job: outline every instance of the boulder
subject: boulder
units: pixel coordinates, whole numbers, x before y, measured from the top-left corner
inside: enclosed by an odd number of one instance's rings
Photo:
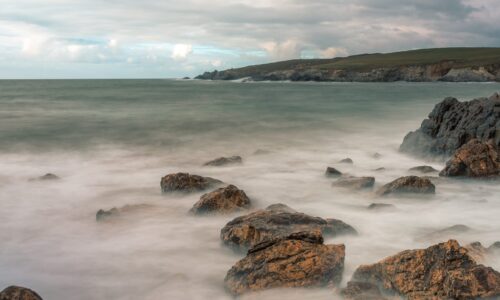
[[[447,242],[438,244],[425,249],[406,250],[372,265],[363,265],[357,268],[352,277],[352,282],[365,282],[381,288],[383,292],[394,293],[409,300],[424,299],[471,299],[500,297],[500,274],[491,268],[477,263],[466,248],[462,247],[454,239]]]
[[[242,164],[242,158],[239,156],[232,156],[230,157],[220,157],[205,163],[203,166],[222,166],[234,164]]]
[[[431,166],[423,165],[424,166],[419,166],[413,167],[408,170],[411,172],[429,173],[435,172],[438,172],[438,170],[437,170]]]
[[[328,177],[338,177],[342,175],[342,173],[336,169],[332,167],[327,167],[326,171],[325,172],[325,176]]]
[[[406,177],[401,177],[383,186],[376,192],[378,196],[383,196],[396,193],[410,193],[431,194],[435,194],[435,187],[433,183],[429,179],[416,176],[404,176]]]
[[[341,280],[344,267],[345,251],[344,245],[324,245],[320,231],[312,232],[299,232],[257,244],[249,250],[247,256],[236,263],[228,272],[224,281],[225,287],[232,295],[237,296],[249,292],[275,288],[338,286]]]
[[[212,188],[223,183],[222,181],[212,178],[208,177],[204,177],[197,175],[193,175],[186,173],[174,173],[164,176],[161,180],[161,189],[163,193],[174,192],[197,192]]]
[[[476,177],[491,177],[500,175],[500,149],[493,141],[485,142],[475,139],[473,139],[458,149],[450,160],[446,164],[445,168],[441,171],[439,175],[453,177],[457,176]]]
[[[341,160],[340,159],[339,163],[352,164],[353,164],[353,160],[350,158],[345,158]]]
[[[108,210],[99,209],[97,213],[96,214],[96,221],[105,221],[110,220],[123,215],[126,214],[135,213],[143,211],[149,209],[153,207],[152,205],[144,204],[135,204],[133,205],[126,205],[120,208],[114,207]]]
[[[287,236],[295,232],[320,230],[324,236],[336,236],[344,234],[356,234],[356,230],[351,226],[339,220],[331,219],[325,219],[318,217],[314,217],[298,212],[283,204],[274,204],[263,210],[259,210],[243,216],[238,217],[227,223],[221,230],[221,238],[223,243],[236,249],[246,249],[264,241]]]
[[[243,190],[238,189],[235,185],[229,185],[229,186],[217,189],[214,191],[205,194],[201,196],[199,201],[193,205],[190,211],[195,214],[218,213],[228,213],[237,211],[251,207],[250,206],[250,200]]]
[[[348,176],[344,176],[332,183],[333,188],[334,187],[338,187],[351,189],[358,190],[356,189],[372,188],[376,179],[373,177],[362,177]]]
[[[347,283],[347,287],[341,290],[341,295],[347,300],[385,300],[388,299],[384,297],[376,285],[366,282],[357,282],[351,281]]]
[[[497,146],[500,142],[500,137],[497,132],[500,127],[500,96],[496,93],[488,98],[480,98],[465,102],[460,102],[456,99],[450,97],[437,104],[429,115],[422,123],[419,129],[406,135],[403,142],[400,147],[400,151],[419,156],[438,156],[447,157],[451,155],[460,147],[473,139],[477,139],[484,142],[494,138]]]
[[[16,286],[10,286],[1,291],[0,294],[0,300],[42,300],[41,296],[40,296],[34,291],[30,289],[22,287]]]

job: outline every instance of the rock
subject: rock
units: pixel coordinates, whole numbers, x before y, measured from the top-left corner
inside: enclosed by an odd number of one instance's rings
[[[182,78],[184,80],[188,80],[191,78],[187,76]]]
[[[344,245],[324,245],[323,240],[319,231],[313,232],[301,232],[258,244],[248,251],[247,256],[236,263],[228,272],[224,281],[226,290],[235,296],[250,292],[274,288],[338,286],[341,280],[344,267],[345,251]]]
[[[222,166],[234,164],[242,164],[242,158],[239,156],[233,156],[229,157],[220,157],[206,163],[202,165],[204,166]]]
[[[451,155],[460,147],[473,139],[477,139],[484,142],[494,138],[497,146],[500,142],[500,137],[497,132],[500,127],[500,97],[497,93],[489,98],[480,98],[465,102],[459,102],[457,99],[449,97],[437,104],[429,115],[422,123],[419,129],[406,135],[403,142],[400,147],[400,151],[419,156],[441,156],[446,157]]]
[[[336,169],[332,167],[327,167],[326,171],[325,172],[325,176],[330,177],[338,177],[342,175],[342,173]]]
[[[381,168],[374,169],[373,171],[378,171],[376,172],[384,171],[387,169],[383,167],[379,167]]]
[[[491,245],[490,246],[488,249],[490,251],[500,251],[500,241],[496,241],[498,242],[495,242]]]
[[[347,158],[340,160],[339,163],[353,164],[353,160],[350,158]]]
[[[336,181],[332,183],[333,188],[334,187],[339,187],[353,189],[358,190],[356,189],[372,188],[376,179],[373,177],[359,177],[349,176],[345,176],[340,178]]]
[[[416,176],[404,176],[406,177],[401,177],[387,184],[382,187],[376,192],[378,196],[383,196],[396,193],[410,193],[431,194],[435,194],[435,187],[429,179]]]
[[[429,173],[435,172],[439,172],[431,166],[423,165],[424,166],[419,166],[413,167],[408,170],[411,172]]]
[[[385,300],[388,298],[383,297],[380,291],[376,285],[366,282],[355,282],[351,281],[347,283],[347,287],[341,290],[341,295],[347,300]]]
[[[175,173],[164,176],[161,180],[161,189],[163,193],[174,192],[195,192],[202,191],[207,189],[216,187],[218,185],[222,184],[222,181],[212,178],[208,177],[204,177],[197,175],[193,175],[186,173]]]
[[[36,177],[38,178],[32,178],[28,180],[30,181],[49,181],[58,180],[61,178],[56,175],[51,173],[48,173],[42,176]]]
[[[250,207],[250,200],[243,190],[238,189],[235,185],[229,185],[229,186],[221,188],[201,196],[199,201],[195,203],[190,211],[195,214],[218,213],[228,213],[246,209]]]
[[[372,157],[372,158],[377,159],[379,159],[383,156],[379,153],[377,152],[373,154]]]
[[[114,207],[108,210],[99,209],[97,213],[96,214],[96,221],[105,221],[124,215],[122,214],[127,214],[140,212],[149,209],[153,207],[152,205],[144,204],[135,204],[133,205],[126,205],[120,208],[118,208]]]
[[[371,203],[367,208],[367,209],[372,210],[388,209],[392,209],[396,207],[392,204],[380,203]]]
[[[435,239],[443,240],[447,240],[451,238],[453,238],[460,234],[462,234],[466,232],[470,232],[472,229],[469,227],[465,225],[459,224],[441,229],[427,233],[426,234],[422,236],[421,240],[437,240]]]
[[[34,291],[30,289],[22,287],[16,286],[10,286],[6,288],[1,292],[0,293],[0,300],[42,300],[41,296],[40,296]]]
[[[490,268],[477,263],[466,248],[462,247],[454,240],[438,244],[425,249],[403,251],[393,256],[386,258],[379,262],[371,265],[363,265],[357,268],[352,277],[352,282],[366,282],[379,287],[385,292],[395,293],[409,300],[424,299],[470,299],[494,297],[500,297],[500,273]]]
[[[450,160],[446,164],[445,168],[441,171],[439,175],[453,177],[457,176],[478,177],[491,177],[500,175],[500,151],[498,146],[491,141],[487,142],[482,142],[476,139],[473,139],[458,149]]]
[[[480,242],[474,242],[469,244],[464,247],[465,248],[469,251],[469,255],[477,262],[481,262],[485,260],[485,257],[488,253],[488,249],[483,246]]]
[[[331,219],[323,219],[318,217],[314,217],[298,212],[283,204],[274,204],[263,210],[259,210],[249,214],[235,218],[224,226],[221,231],[221,238],[223,243],[236,249],[247,249],[263,241],[287,236],[295,232],[320,230],[324,236],[336,236],[344,234],[356,234],[355,228],[339,220]]]

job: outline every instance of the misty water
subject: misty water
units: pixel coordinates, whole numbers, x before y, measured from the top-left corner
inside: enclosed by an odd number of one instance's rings
[[[244,189],[257,209],[275,203],[284,203],[299,211],[316,216],[340,219],[356,228],[360,235],[327,238],[325,243],[343,243],[347,246],[343,286],[359,264],[372,263],[402,250],[425,247],[452,237],[463,244],[479,240],[485,247],[500,239],[500,186],[494,182],[435,179],[436,195],[425,199],[408,197],[377,199],[371,191],[354,192],[331,187],[332,180],[324,177],[325,167],[332,166],[352,175],[376,176],[376,187],[408,173],[410,167],[426,164],[442,169],[444,161],[425,161],[398,153],[398,148],[405,134],[417,128],[434,106],[448,95],[464,100],[490,95],[500,89],[499,84],[416,83],[249,83],[160,80],[70,80],[66,81],[0,81],[0,289],[13,284],[32,288],[46,299],[232,299],[224,290],[223,279],[228,269],[243,256],[220,244],[219,230],[238,214],[201,217],[191,216],[188,211],[202,194],[161,195],[159,183],[162,176],[179,171],[214,177]],[[336,290],[326,288],[275,290],[245,296],[244,299],[337,299]],[[95,222],[96,210],[123,206],[128,204],[148,204],[137,212],[123,215],[110,222]],[[218,156],[242,155],[244,165],[218,168],[200,166],[205,162]],[[451,236],[433,236],[428,233],[457,224],[469,225],[471,231]],[[373,202],[393,203],[397,209],[373,211],[366,208]],[[29,180],[50,172],[59,175],[62,180],[50,181]],[[491,256],[486,264],[500,270],[500,259]],[[354,165],[338,164],[339,159],[353,158]],[[267,150],[268,154],[254,155],[257,149]],[[380,167],[387,168],[382,173],[373,170]],[[382,154],[378,160],[373,157],[375,152]]]

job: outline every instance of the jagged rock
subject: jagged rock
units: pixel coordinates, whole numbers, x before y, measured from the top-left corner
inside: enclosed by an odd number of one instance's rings
[[[235,218],[224,226],[221,231],[221,239],[227,245],[237,249],[245,249],[253,246],[263,241],[290,235],[295,232],[320,230],[323,235],[331,236],[335,236],[343,234],[356,234],[356,230],[351,226],[339,220],[331,219],[323,219],[318,217],[314,217],[298,212],[283,204],[275,204],[268,207],[264,210],[259,210],[249,214]]]
[[[367,208],[367,209],[372,210],[388,209],[392,209],[396,207],[392,204],[380,203],[371,203]]]
[[[373,177],[361,177],[349,176],[345,176],[340,178],[334,182],[332,184],[333,187],[339,187],[352,189],[356,190],[357,189],[372,188],[376,179]]]
[[[243,190],[238,189],[235,185],[229,185],[229,186],[221,188],[201,196],[199,201],[195,203],[190,211],[195,214],[218,213],[226,213],[233,212],[248,208],[250,207],[250,200]]]
[[[108,210],[99,209],[97,213],[96,214],[96,221],[104,221],[121,216],[121,215],[126,214],[143,211],[152,208],[153,206],[146,204],[135,204],[133,205],[126,205],[120,208],[114,207]]]
[[[208,177],[204,177],[197,175],[193,175],[186,173],[175,173],[164,176],[161,180],[161,189],[163,193],[174,192],[193,192],[202,191],[207,189],[216,187],[217,185],[222,184],[222,181],[212,178]]]
[[[342,173],[336,169],[332,167],[327,167],[326,171],[325,172],[325,176],[330,177],[338,177],[342,175]]]
[[[456,99],[450,97],[446,98],[435,106],[428,118],[423,121],[419,129],[406,135],[403,142],[400,147],[400,151],[420,156],[435,155],[445,156],[450,156],[460,147],[473,139],[477,139],[484,142],[494,138],[497,146],[500,142],[500,137],[497,132],[500,128],[500,95],[496,93],[489,98],[480,98],[465,102],[460,102]]]
[[[235,264],[228,272],[224,281],[226,289],[235,296],[250,292],[274,288],[291,287],[318,287],[330,285],[338,286],[341,280],[344,267],[345,251],[344,245],[323,245],[323,239],[319,231],[301,232],[258,244],[248,251],[247,256]]]
[[[6,288],[1,292],[0,293],[0,300],[42,300],[41,296],[40,296],[34,291],[30,289],[22,287],[16,286],[10,286]]]
[[[413,167],[408,170],[411,172],[415,172],[426,173],[437,172],[439,171],[435,169],[431,166],[423,165],[424,166],[419,166]]]
[[[473,139],[458,149],[450,160],[446,163],[446,167],[440,172],[439,176],[450,176],[485,177],[500,176],[500,148],[492,141],[486,142],[482,142],[476,139]]]
[[[431,194],[435,194],[435,187],[429,179],[416,176],[404,176],[406,177],[401,177],[387,184],[382,187],[377,191],[377,195],[382,196],[391,194],[396,193],[412,193]]]
[[[447,242],[435,245],[426,249],[406,250],[372,265],[361,265],[352,276],[352,282],[366,282],[379,287],[385,292],[395,293],[409,300],[424,299],[468,299],[500,297],[500,274],[491,268],[477,263],[466,248],[462,247],[454,239]]]
[[[232,156],[230,157],[220,157],[205,163],[204,166],[222,166],[234,164],[242,164],[242,158],[239,156]]]
[[[341,160],[338,162],[340,163],[353,164],[353,160],[350,158],[345,158]]]
[[[385,300],[388,298],[383,297],[380,291],[376,285],[366,282],[357,282],[351,281],[347,283],[347,287],[341,290],[341,295],[347,300]]]

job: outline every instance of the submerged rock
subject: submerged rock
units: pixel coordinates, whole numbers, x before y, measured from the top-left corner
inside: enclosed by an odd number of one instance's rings
[[[500,297],[500,274],[491,268],[477,263],[466,248],[462,247],[454,240],[435,245],[426,249],[406,250],[372,265],[362,265],[353,273],[352,282],[365,282],[381,288],[384,292],[395,293],[409,300],[424,299],[470,299],[494,297]]]
[[[341,160],[340,159],[339,163],[352,164],[353,164],[353,160],[350,158],[345,158]]]
[[[356,230],[351,226],[339,220],[333,219],[323,219],[319,217],[314,217],[298,212],[283,204],[275,204],[268,207],[264,210],[259,210],[249,214],[235,218],[224,226],[221,231],[221,239],[227,245],[239,249],[246,249],[264,241],[287,236],[295,232],[320,230],[323,235],[334,236],[345,234],[356,234]]]
[[[420,240],[448,240],[452,238],[456,238],[457,236],[458,235],[469,232],[473,229],[465,225],[461,224],[457,224],[452,226],[451,226],[441,229],[428,232],[422,235],[419,239]]]
[[[424,166],[419,166],[413,167],[408,170],[411,172],[429,173],[435,172],[439,172],[431,166],[423,165]]]
[[[163,193],[174,192],[196,192],[205,190],[211,188],[213,188],[223,183],[222,181],[209,177],[204,177],[197,175],[193,175],[186,173],[175,173],[164,176],[161,180],[161,189]]]
[[[258,244],[248,251],[247,256],[235,264],[228,272],[224,281],[226,289],[235,296],[250,292],[273,288],[338,286],[341,280],[344,267],[345,251],[344,245],[323,245],[323,239],[319,231],[313,232],[301,232]]]
[[[252,154],[255,155],[264,155],[273,153],[272,151],[263,149],[258,149]]]
[[[338,177],[342,175],[342,173],[336,169],[332,167],[327,167],[326,171],[325,172],[325,176],[328,177]]]
[[[334,187],[339,187],[353,189],[355,190],[367,188],[372,188],[375,182],[375,178],[373,177],[361,177],[349,176],[345,176],[340,178],[336,181],[332,183],[333,188]]]
[[[372,157],[372,158],[377,159],[379,159],[383,156],[379,153],[377,152],[373,154]]]
[[[392,204],[380,203],[371,203],[367,208],[367,209],[372,210],[389,209],[393,209],[396,207]]]
[[[384,167],[380,167],[373,170],[374,171],[378,171],[376,172],[384,171],[387,169]]]
[[[450,160],[446,163],[446,167],[440,172],[439,176],[450,176],[485,177],[500,176],[500,151],[498,146],[491,140],[488,142],[482,142],[476,139],[473,139],[458,149]]]
[[[103,221],[110,220],[110,219],[118,217],[124,214],[135,213],[143,211],[149,209],[153,207],[152,205],[144,204],[136,204],[132,205],[126,205],[120,208],[114,207],[108,210],[99,209],[97,213],[96,214],[96,221]]]
[[[431,194],[435,194],[435,187],[433,183],[429,179],[416,176],[404,176],[406,177],[401,177],[387,184],[382,187],[377,191],[377,195],[382,196],[397,193],[410,193]]]
[[[233,212],[244,209],[249,208],[251,204],[250,200],[243,190],[238,189],[235,185],[229,185],[229,186],[221,188],[201,196],[199,201],[195,203],[190,211],[195,214],[218,213],[226,213]]]
[[[341,295],[347,300],[385,300],[388,299],[384,297],[376,285],[366,282],[357,282],[351,281],[347,283],[347,287],[341,290]]]
[[[52,173],[47,173],[46,175],[40,176],[36,178],[31,178],[30,181],[37,181],[35,180],[42,181],[46,181],[59,180],[60,178],[60,177]]]
[[[41,296],[40,296],[34,291],[30,289],[22,287],[16,286],[10,286],[1,291],[0,294],[0,300],[42,300]]]
[[[229,157],[220,157],[213,160],[205,163],[204,166],[222,166],[234,164],[242,164],[242,158],[239,156],[233,156]]]
[[[500,124],[500,95],[496,93],[488,98],[480,98],[465,102],[460,102],[456,99],[450,97],[437,104],[429,115],[422,123],[419,129],[406,135],[403,142],[400,147],[400,151],[420,156],[437,155],[446,157],[451,155],[460,147],[473,139],[477,139],[484,142],[494,138],[497,146],[500,141],[500,137],[497,132]]]

